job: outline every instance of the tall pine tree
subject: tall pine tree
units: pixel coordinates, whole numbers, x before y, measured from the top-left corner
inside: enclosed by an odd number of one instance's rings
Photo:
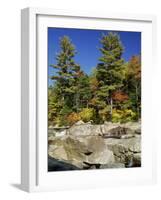
[[[59,112],[63,115],[68,114],[73,111],[78,112],[80,107],[81,107],[83,102],[87,104],[89,97],[89,89],[88,76],[81,70],[80,65],[77,64],[74,60],[74,58],[76,54],[76,50],[70,39],[66,36],[65,36],[60,39],[60,47],[61,51],[59,53],[56,58],[57,62],[58,63],[54,65],[50,65],[55,69],[56,69],[56,75],[52,76],[51,79],[56,81],[55,82],[56,87],[57,85],[59,96],[59,101],[62,102],[62,110]]]
[[[113,97],[113,92],[120,89],[123,85],[122,67],[124,62],[122,58],[123,48],[122,44],[117,33],[110,33],[102,36],[101,41],[100,41],[102,46],[100,49],[102,55],[98,61],[102,61],[97,65],[96,70],[97,70],[96,75],[97,78],[99,83],[99,88],[97,94],[97,95],[102,103],[102,100],[106,105],[106,111],[109,112],[109,118],[112,119],[113,104],[113,100],[112,95]]]

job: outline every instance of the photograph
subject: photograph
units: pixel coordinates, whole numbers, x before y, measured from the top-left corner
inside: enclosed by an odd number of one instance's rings
[[[141,32],[131,31],[87,29],[73,28],[47,27],[47,55],[48,61],[47,65],[48,71],[48,140],[48,172],[76,170],[108,169],[127,168],[141,167],[141,115],[142,111],[141,98]]]

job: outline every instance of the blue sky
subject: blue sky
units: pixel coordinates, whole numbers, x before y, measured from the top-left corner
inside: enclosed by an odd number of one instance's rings
[[[56,53],[60,53],[59,41],[60,43],[60,38],[64,36],[65,35],[69,37],[72,41],[72,42],[75,46],[77,51],[77,53],[74,59],[76,63],[80,64],[81,68],[89,75],[92,69],[92,68],[96,67],[97,63],[99,62],[99,58],[101,55],[99,49],[101,45],[99,41],[101,37],[102,33],[109,34],[107,33],[112,31],[96,30],[81,29],[59,28],[55,28],[51,27],[53,28],[48,28],[48,70],[49,78],[55,71],[49,66],[52,64],[56,64]],[[124,47],[124,52],[122,57],[123,57],[125,61],[128,61],[131,57],[133,55],[137,55],[141,53],[141,33],[139,32],[113,31],[117,32],[120,37],[122,43]],[[51,79],[50,81],[49,79],[49,86],[52,82]]]

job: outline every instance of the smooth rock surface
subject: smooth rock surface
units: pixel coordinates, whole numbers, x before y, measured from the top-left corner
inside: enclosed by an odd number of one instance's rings
[[[82,168],[87,165],[86,164],[86,163],[91,164],[103,164],[114,163],[115,159],[112,151],[110,151],[102,138],[93,136],[94,137],[74,137],[68,136],[64,139],[57,138],[51,142],[50,141],[49,150],[49,155],[54,158],[57,159],[68,162],[80,168]]]
[[[67,130],[67,135],[74,136],[89,136],[100,135],[101,133],[100,125],[94,125],[86,123],[87,124],[75,125],[74,125]]]

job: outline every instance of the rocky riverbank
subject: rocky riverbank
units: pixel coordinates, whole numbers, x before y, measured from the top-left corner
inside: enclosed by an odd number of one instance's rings
[[[114,123],[107,122],[101,125],[94,125],[90,123],[83,123],[81,120],[71,127],[49,127],[48,136],[48,143],[49,165],[49,171],[73,170],[82,169],[96,169],[113,168],[136,167],[141,167],[141,124],[138,122],[133,122],[124,124]]]

